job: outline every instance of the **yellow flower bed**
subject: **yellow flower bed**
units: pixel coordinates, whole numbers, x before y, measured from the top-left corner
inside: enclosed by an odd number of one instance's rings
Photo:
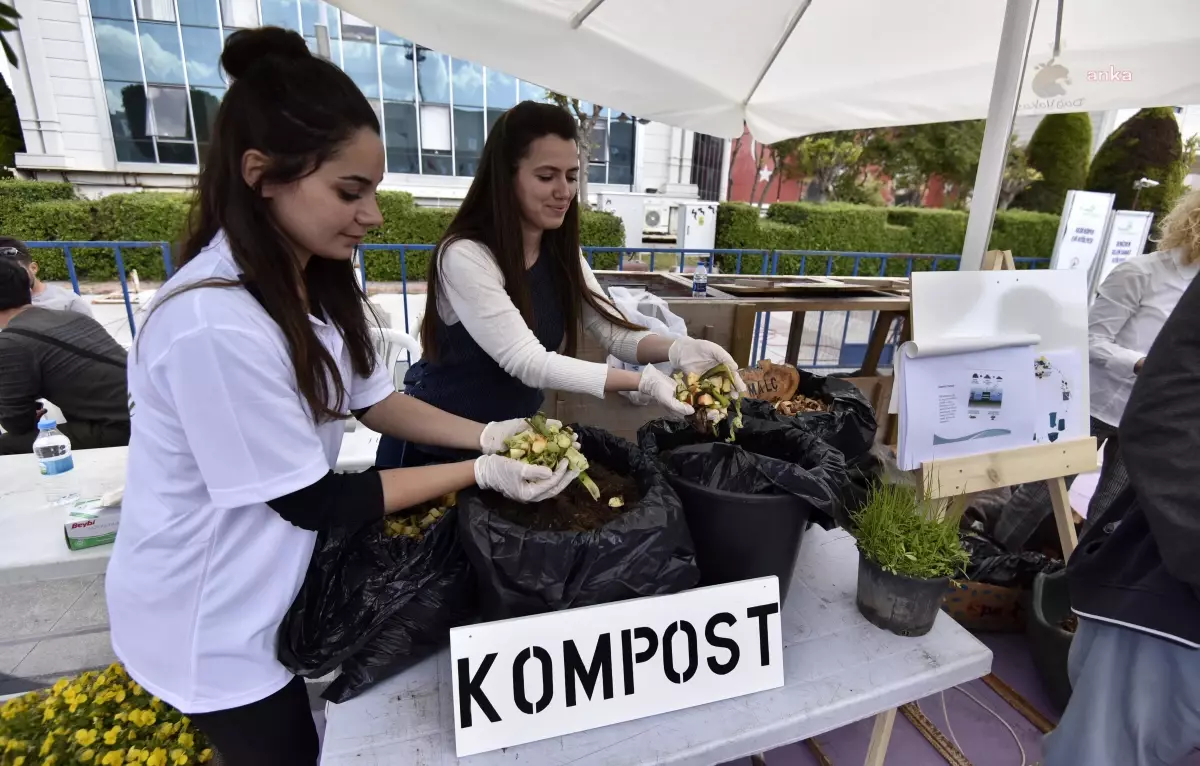
[[[115,664],[100,672],[89,672],[75,678],[59,680],[50,691],[34,692],[6,701],[0,711],[0,766],[66,766],[70,764],[87,764],[93,766],[121,766],[125,764],[143,764],[147,766],[184,766],[207,763],[213,759],[213,752],[202,733],[192,728],[190,719],[146,692],[129,677],[121,665]]]

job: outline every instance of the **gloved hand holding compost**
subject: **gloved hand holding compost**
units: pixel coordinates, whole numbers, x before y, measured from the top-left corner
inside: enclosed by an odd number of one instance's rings
[[[586,473],[588,462],[579,450],[580,444],[573,431],[558,420],[546,418],[544,414],[539,413],[527,421],[527,428],[509,438],[505,444],[507,457],[534,466],[554,466],[563,461],[569,466],[571,478],[577,478],[593,498],[598,500],[600,496],[599,488]]]
[[[737,372],[738,364],[724,348],[712,342],[701,339],[684,337],[674,341],[668,351],[669,360],[673,366],[687,374],[697,374],[707,378],[712,370],[723,366],[730,380],[732,388],[727,393],[735,392],[740,395],[748,393],[747,387]]]
[[[697,429],[703,431],[711,430],[714,435],[718,434],[717,424],[729,417],[729,407],[733,405],[734,415],[730,422],[730,433],[728,441],[734,441],[736,430],[742,428],[741,400],[736,389],[735,374],[726,364],[719,364],[702,374],[679,372],[674,373],[675,393],[678,400],[695,408],[694,424]]]

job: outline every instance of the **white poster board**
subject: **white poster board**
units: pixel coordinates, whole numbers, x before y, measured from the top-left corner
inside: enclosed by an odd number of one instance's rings
[[[1153,220],[1153,213],[1144,211],[1131,211],[1119,210],[1113,212],[1105,239],[1104,247],[1095,272],[1092,287],[1093,294],[1117,265],[1132,257],[1142,254],[1151,231]]]
[[[1055,246],[1050,265],[1050,269],[1082,270],[1085,274],[1089,273],[1101,250],[1110,212],[1115,198],[1113,194],[1072,190],[1068,192],[1064,206]]]
[[[1028,371],[1031,378],[1049,362],[1053,371],[1035,380],[1035,423],[1047,422],[1046,429],[1039,426],[1029,436],[1028,444],[1085,437],[1089,434],[1088,327],[1089,284],[1084,270],[1035,270],[989,271],[914,272],[911,285],[913,340],[919,347],[936,348],[1005,337],[1036,336],[1035,368]],[[1061,398],[1065,382],[1069,400]],[[1058,386],[1058,397],[1054,396],[1053,386]]]
[[[610,604],[455,628],[450,633],[451,668],[453,677],[456,755],[465,756],[659,714],[778,687],[784,684],[778,579],[774,576],[692,590],[674,595],[634,599]]]

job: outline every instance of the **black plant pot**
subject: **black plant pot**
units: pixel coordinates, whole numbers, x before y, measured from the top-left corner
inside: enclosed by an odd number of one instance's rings
[[[778,577],[781,604],[785,601],[810,514],[810,505],[790,494],[747,495],[706,487],[686,479],[668,474],[668,481],[679,496],[694,546],[702,585],[713,585],[773,575]]]
[[[901,636],[914,637],[925,635],[931,630],[951,581],[948,577],[920,579],[888,572],[860,552],[858,574],[856,604],[861,614],[874,625]]]
[[[1051,701],[1061,709],[1065,709],[1072,693],[1072,686],[1068,674],[1068,660],[1074,633],[1063,629],[1063,623],[1072,616],[1068,584],[1065,569],[1048,575],[1043,573],[1036,576],[1032,591],[1032,615],[1026,624],[1027,633],[1035,666]]]

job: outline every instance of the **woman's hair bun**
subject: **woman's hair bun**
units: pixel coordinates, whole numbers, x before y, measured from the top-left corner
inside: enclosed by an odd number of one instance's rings
[[[221,56],[221,64],[226,73],[235,80],[243,77],[252,65],[268,58],[291,60],[308,59],[312,57],[305,40],[296,32],[276,27],[262,27],[236,31],[228,38]]]

